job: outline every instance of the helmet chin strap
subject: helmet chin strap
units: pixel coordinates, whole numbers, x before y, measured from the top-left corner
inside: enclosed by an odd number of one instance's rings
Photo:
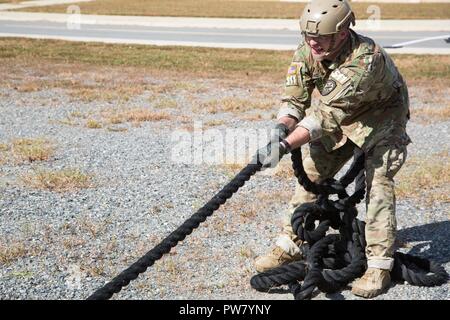
[[[336,53],[336,51],[340,49],[343,45],[346,42],[344,41],[343,41],[337,44],[337,41],[338,33],[336,33],[332,35],[332,37],[329,48],[328,49],[326,52],[318,56],[316,56],[315,60],[320,61],[326,60],[327,58]]]
[[[336,33],[332,35],[332,37],[329,48],[325,53],[323,56],[325,58],[329,56],[334,53],[334,52],[336,48],[336,41],[337,33]]]

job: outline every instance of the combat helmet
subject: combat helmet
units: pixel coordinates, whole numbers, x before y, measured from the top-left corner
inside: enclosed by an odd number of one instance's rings
[[[355,16],[347,0],[311,0],[311,2],[307,3],[300,18],[300,26],[302,33],[311,37],[334,34],[351,24],[355,26]]]

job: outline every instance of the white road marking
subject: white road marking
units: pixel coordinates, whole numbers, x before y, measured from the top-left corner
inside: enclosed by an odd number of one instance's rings
[[[405,42],[400,43],[388,46],[391,48],[398,48],[406,46],[412,44],[429,41],[433,40],[446,39],[450,39],[450,34],[447,35],[423,38],[411,41]]]

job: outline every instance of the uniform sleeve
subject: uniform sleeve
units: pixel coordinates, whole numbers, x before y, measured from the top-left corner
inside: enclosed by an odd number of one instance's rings
[[[282,105],[278,113],[278,119],[284,116],[290,116],[295,117],[298,121],[302,120],[305,116],[306,109],[310,108],[311,102],[311,95],[313,88],[313,84],[310,80],[307,63],[305,56],[305,47],[301,45],[295,53],[287,72],[286,79],[282,101]]]
[[[371,93],[377,91],[373,84],[378,83],[383,75],[384,65],[384,59],[381,53],[367,54],[360,57],[350,65],[334,70],[325,84],[321,92],[320,101],[319,105],[311,110],[311,114],[302,120],[298,125],[303,127],[310,131],[311,140],[315,140],[319,138],[323,135],[330,135],[335,133],[340,130],[340,126],[349,124],[360,115],[368,111],[374,105],[369,102],[376,102],[379,97]]]

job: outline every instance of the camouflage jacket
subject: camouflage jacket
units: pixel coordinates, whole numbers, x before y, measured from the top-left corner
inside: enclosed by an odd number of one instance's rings
[[[351,30],[349,40],[344,46],[341,54],[331,63],[313,61],[309,46],[301,43],[295,53],[287,74],[282,106],[277,118],[288,115],[294,116],[300,121],[299,125],[308,129],[312,140],[320,139],[328,151],[336,149],[343,145],[349,139],[365,151],[379,144],[407,144],[412,142],[406,133],[406,124],[409,118],[409,103],[407,87],[403,79],[392,60],[384,50],[371,39],[358,34]],[[311,96],[315,87],[319,92],[319,103],[310,108],[311,104]]]

